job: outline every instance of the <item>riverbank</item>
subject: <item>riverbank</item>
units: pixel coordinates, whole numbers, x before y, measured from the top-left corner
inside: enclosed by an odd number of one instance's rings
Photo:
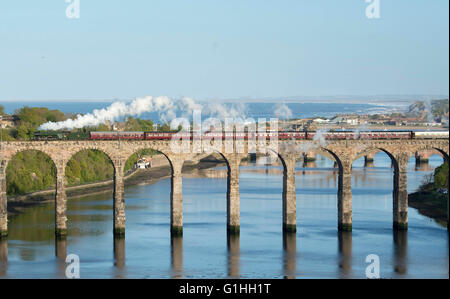
[[[22,195],[8,197],[8,215],[17,215],[27,208],[39,204],[51,202],[55,200],[55,189],[50,190],[44,190]],[[170,165],[167,164],[154,167],[147,169],[139,169],[125,176],[124,179],[125,187],[144,184],[152,184],[162,179],[170,177],[171,173]],[[113,193],[113,180],[107,180],[109,181],[98,182],[75,186],[66,187],[66,194],[68,199],[73,198],[104,193]],[[194,171],[216,167],[224,163],[223,161],[217,160],[213,157],[208,157],[196,163],[184,163],[182,171],[183,174],[188,174]]]
[[[442,194],[435,191],[427,192],[429,191],[417,191],[419,192],[412,193],[408,195],[408,200],[409,206],[414,208],[418,210],[420,214],[429,217],[433,219],[442,226],[447,227],[447,210],[448,194]]]

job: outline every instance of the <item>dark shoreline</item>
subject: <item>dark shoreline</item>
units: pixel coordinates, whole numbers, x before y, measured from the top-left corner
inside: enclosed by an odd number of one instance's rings
[[[47,203],[55,200],[54,191],[45,190],[31,193],[27,195],[19,196],[12,196],[7,205],[8,215],[13,216],[21,213],[26,209],[33,206],[44,203]],[[125,179],[125,187],[147,184],[152,184],[157,182],[162,179],[170,177],[171,173],[170,165],[165,166],[161,166],[149,169],[139,169]],[[66,188],[67,199],[103,193],[113,193],[112,187],[113,183],[113,179],[105,182],[97,182],[73,187],[72,190]],[[212,168],[224,164],[224,161],[209,158],[194,164],[184,164],[182,171],[184,173],[189,173],[193,171]]]
[[[408,204],[409,206],[418,210],[420,214],[433,219],[440,225],[447,228],[447,213],[448,195],[442,194],[436,192],[432,192],[418,191],[408,195]]]

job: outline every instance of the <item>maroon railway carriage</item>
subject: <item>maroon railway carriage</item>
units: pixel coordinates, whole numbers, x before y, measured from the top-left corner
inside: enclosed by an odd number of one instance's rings
[[[278,137],[281,140],[287,140],[294,139],[298,140],[305,139],[312,140],[317,136],[318,132],[288,131],[272,132],[274,131],[264,132],[214,132],[203,132],[201,136],[188,132],[128,132],[90,132],[90,139],[95,140],[170,140],[176,133],[178,138],[187,139],[201,139],[205,140],[210,139],[224,139],[228,138],[238,140],[258,139],[259,140],[266,138],[267,140]],[[325,139],[332,140],[370,139],[410,139],[414,137],[411,131],[364,131],[360,132],[356,131],[336,131],[332,132],[324,132],[320,133]]]
[[[93,140],[143,140],[145,135],[144,136],[144,132],[130,132],[124,131],[122,132],[90,132],[90,139]]]
[[[172,136],[177,132],[145,132],[145,139],[148,140],[168,140],[172,138]],[[186,134],[191,134],[188,132],[186,132]]]

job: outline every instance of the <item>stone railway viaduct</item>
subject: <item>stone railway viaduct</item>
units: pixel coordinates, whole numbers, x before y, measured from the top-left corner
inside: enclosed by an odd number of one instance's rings
[[[256,148],[258,152],[270,151],[277,154],[283,165],[282,215],[284,232],[296,232],[296,225],[295,163],[307,151],[333,158],[338,166],[338,191],[337,195],[338,229],[350,231],[352,227],[352,200],[351,181],[353,160],[382,150],[390,157],[394,168],[393,185],[393,225],[395,229],[407,229],[408,221],[407,166],[409,159],[421,151],[434,151],[441,154],[448,162],[449,154],[449,141],[445,139],[413,139],[409,140],[329,140],[323,145],[307,140],[268,142],[259,143]],[[154,149],[165,155],[169,161],[172,170],[171,181],[170,206],[171,211],[170,220],[172,234],[182,234],[183,227],[182,178],[182,168],[184,161],[191,159],[201,151],[193,153],[176,153],[172,151],[169,140],[141,140],[97,141],[80,141],[14,141],[2,143],[0,153],[0,236],[7,236],[7,218],[6,169],[13,156],[19,152],[27,150],[38,150],[48,155],[53,161],[57,169],[55,204],[55,227],[57,236],[67,235],[67,200],[65,190],[65,168],[71,157],[79,151],[90,149],[102,151],[109,157],[114,167],[114,202],[113,206],[114,234],[118,236],[125,234],[125,210],[123,170],[126,161],[135,152],[142,149]],[[227,165],[227,229],[230,234],[239,233],[240,227],[239,166],[242,159],[249,154],[249,141],[231,141],[225,141],[215,149],[223,158]],[[188,141],[191,149],[196,142]]]

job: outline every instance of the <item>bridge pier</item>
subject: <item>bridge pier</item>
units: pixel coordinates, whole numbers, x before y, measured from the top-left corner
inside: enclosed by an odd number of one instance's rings
[[[422,151],[420,152],[415,152],[415,161],[416,165],[425,164],[427,164],[429,161],[430,156],[434,153],[430,151]]]
[[[120,159],[116,159],[113,161],[114,167],[114,182],[113,205],[114,205],[113,209],[114,225],[114,229],[113,233],[116,238],[123,238],[125,235],[125,209],[124,188],[123,167],[125,163]]]
[[[283,184],[282,208],[283,214],[283,232],[296,232],[296,201],[295,178],[295,169],[296,161],[295,157],[287,157],[284,161]]]
[[[55,161],[57,173],[56,182],[55,207],[55,234],[58,239],[65,238],[67,235],[67,218],[66,214],[67,210],[67,198],[65,190],[65,168],[66,164],[64,160]]]
[[[239,167],[241,159],[237,154],[235,154],[226,157],[228,164],[227,189],[227,230],[228,234],[240,234],[240,204],[239,181]]]
[[[401,230],[407,230],[408,226],[408,204],[407,181],[407,164],[408,160],[406,156],[405,157],[401,156],[396,158],[397,167],[394,168],[394,173],[393,206],[393,228]]]
[[[364,156],[365,163],[370,162],[374,162],[374,157],[375,153],[370,154]]]
[[[6,238],[8,234],[7,219],[7,205],[6,184],[6,170],[7,160],[2,160],[0,166],[0,239],[5,238]]]
[[[375,153],[371,153],[373,154],[369,154],[365,156],[364,157],[364,167],[373,167],[374,165],[374,157]]]
[[[352,231],[352,200],[351,181],[352,177],[351,166],[351,161],[349,165],[343,165],[342,169],[339,170],[338,187],[338,231]]]
[[[307,152],[309,153],[304,153],[304,162],[311,162],[316,161],[316,157],[314,152]]]
[[[183,233],[183,211],[182,188],[182,171],[183,159],[173,159],[172,162],[171,194],[170,209],[171,207],[171,234],[175,236],[181,236]]]

